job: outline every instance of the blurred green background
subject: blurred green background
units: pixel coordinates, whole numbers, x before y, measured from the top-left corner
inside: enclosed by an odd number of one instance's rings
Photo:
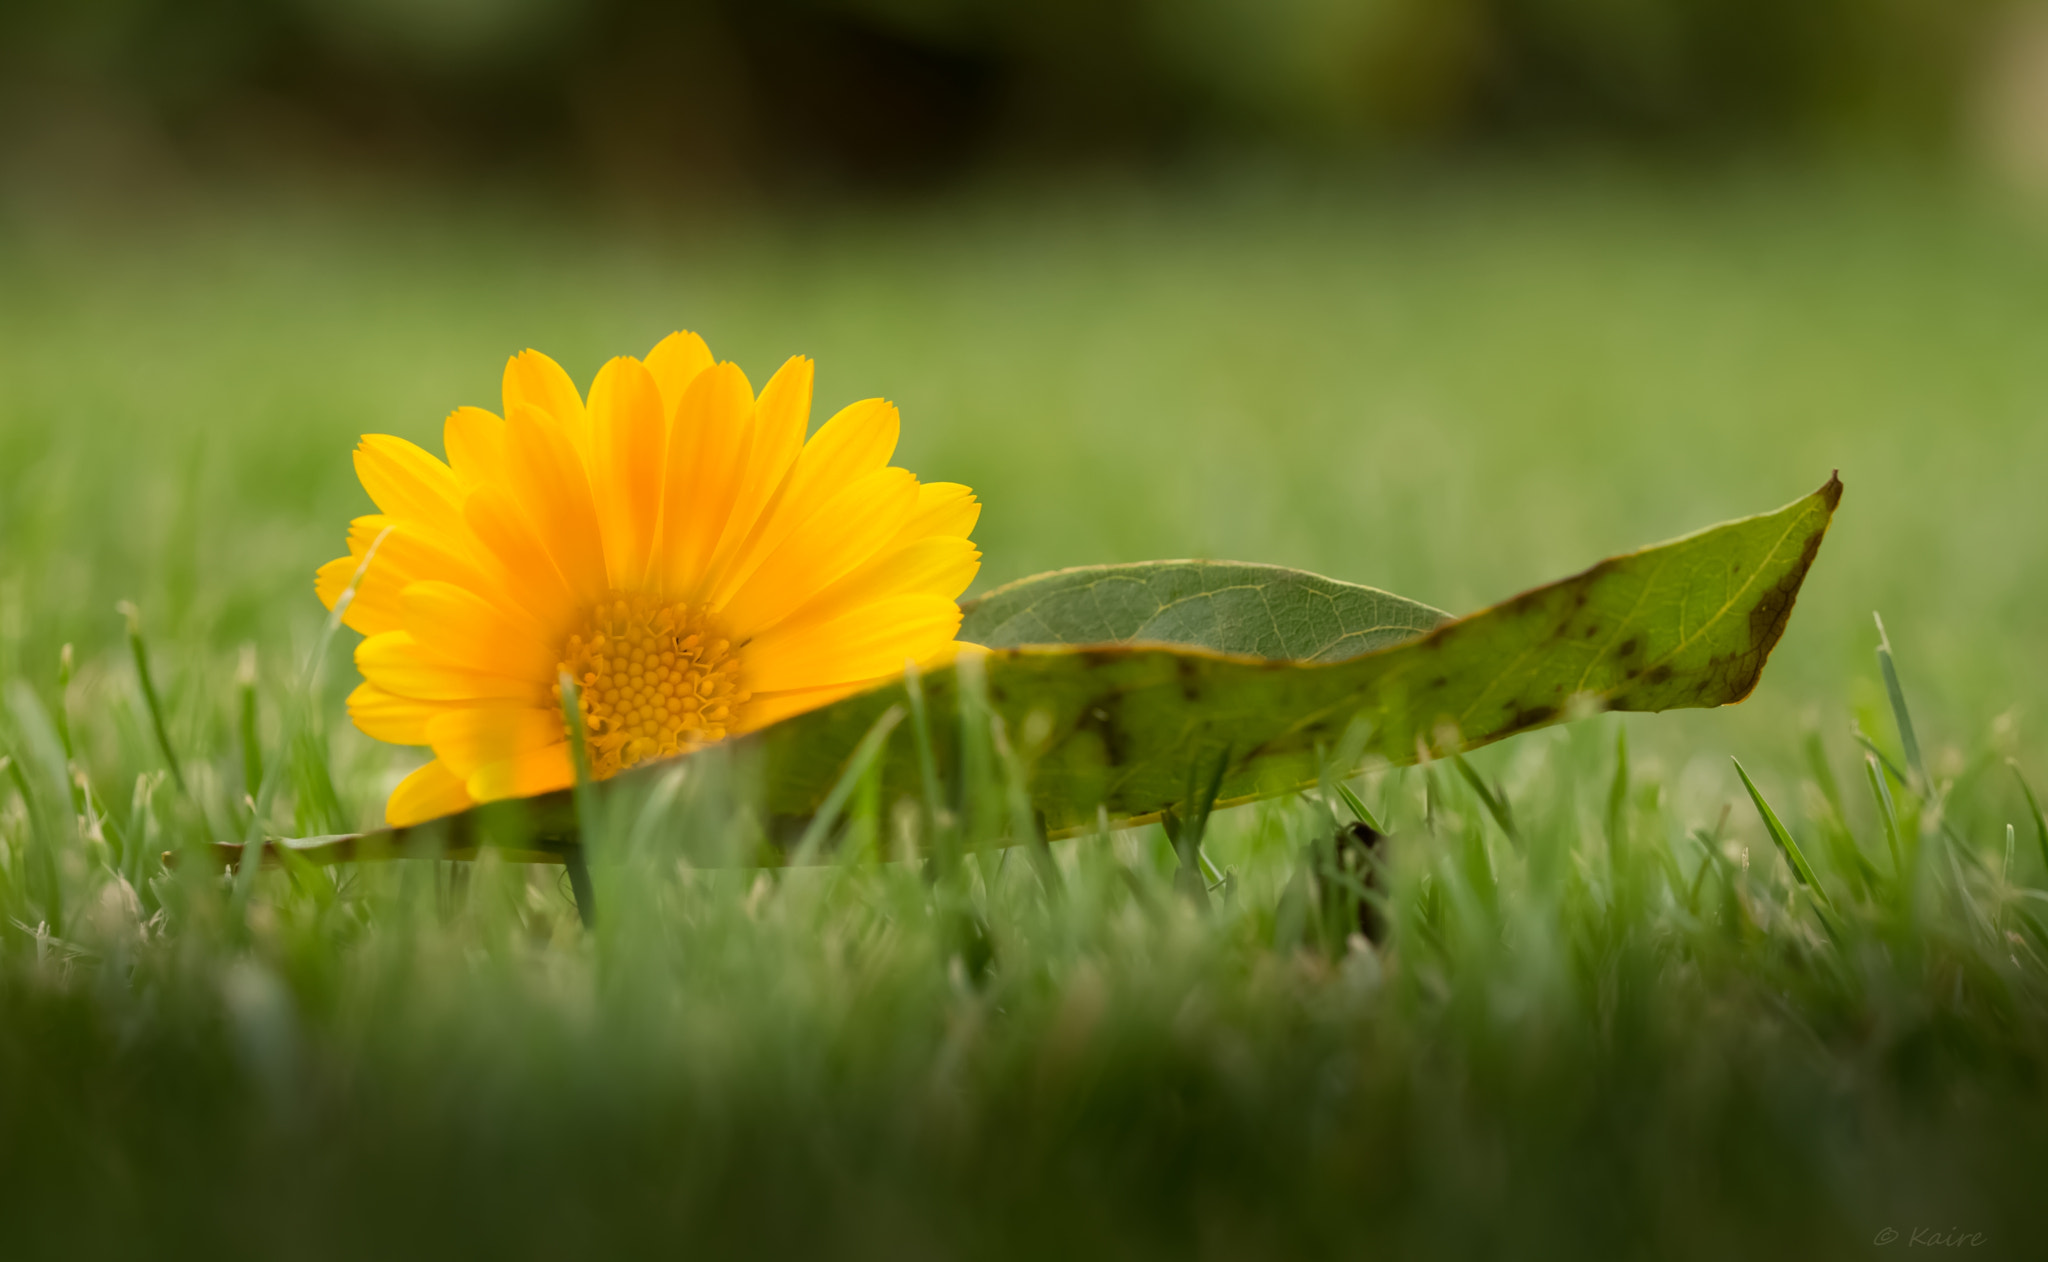
[[[21,133],[148,137],[191,152],[276,162],[281,148],[315,161],[376,155],[429,168],[578,169],[629,184],[694,190],[741,177],[785,182],[929,180],[1018,161],[1143,161],[1218,143],[1324,149],[1500,146],[1544,137],[1607,138],[1635,145],[1866,142],[1943,144],[2024,7],[2009,0],[1195,0],[345,0],[83,0],[74,4],[13,6],[0,24],[0,60],[13,110],[47,116]]]
[[[605,1253],[604,1241],[906,1256],[1038,1255],[1074,1222],[1119,1256],[1236,1257],[1319,1251],[1596,1256],[1863,1256],[1880,1227],[1982,1230],[2018,1258],[2043,1160],[2042,866],[2002,753],[2048,783],[2037,705],[2048,681],[2048,4],[2022,0],[589,0],[82,0],[0,4],[0,676],[18,785],[0,801],[0,1254],[137,1257],[204,1240],[212,1257]],[[353,636],[341,636],[310,724],[292,682],[323,621],[311,578],[367,504],[348,454],[367,430],[437,443],[452,407],[495,403],[506,356],[539,346],[579,379],[683,326],[762,381],[791,353],[818,360],[817,415],[879,393],[904,409],[903,465],[981,492],[982,587],[1065,564],[1201,555],[1294,564],[1464,612],[1631,547],[1793,500],[1840,469],[1847,498],[1757,698],[1738,709],[1587,722],[1478,753],[1528,832],[1500,842],[1453,775],[1367,783],[1394,831],[1394,935],[1367,946],[1354,905],[1291,903],[1338,844],[1310,796],[1228,813],[1214,914],[1177,897],[1174,854],[1157,829],[1062,844],[1068,894],[1042,897],[1022,861],[935,883],[908,862],[807,874],[595,863],[606,916],[586,933],[555,870],[397,862],[220,882],[154,858],[250,827],[234,804],[252,750],[289,769],[295,833],[372,823],[414,755],[355,735],[340,711]],[[1929,811],[1897,786],[1928,860],[1901,861],[1852,779],[1835,807],[1803,739],[1858,775],[1847,722],[1893,741],[1870,651],[1884,611],[1944,803]],[[1812,917],[1731,773],[1739,752],[1844,901],[1841,925]],[[138,602],[170,716],[159,745],[124,640],[116,601]],[[751,836],[708,774],[663,840]],[[256,646],[261,686],[236,691],[243,645]],[[193,791],[165,782],[163,749],[181,751]]]

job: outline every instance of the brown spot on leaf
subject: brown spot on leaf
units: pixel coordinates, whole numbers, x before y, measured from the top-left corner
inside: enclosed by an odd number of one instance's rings
[[[1102,747],[1106,764],[1111,767],[1120,767],[1128,764],[1130,753],[1127,739],[1113,713],[1107,706],[1089,706],[1076,726],[1076,733],[1087,732],[1096,736]]]

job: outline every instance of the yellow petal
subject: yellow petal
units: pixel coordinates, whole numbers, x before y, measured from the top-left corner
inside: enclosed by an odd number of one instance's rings
[[[809,359],[799,356],[789,359],[764,388],[757,402],[732,503],[708,570],[713,577],[729,569],[739,554],[751,555],[762,522],[771,515],[789,481],[789,475],[804,447],[813,390],[814,367]]]
[[[438,759],[425,764],[403,780],[392,793],[386,808],[387,823],[393,827],[406,827],[468,809],[474,802],[460,781]]]
[[[316,592],[324,605],[331,611],[352,582],[358,583],[357,591],[343,615],[343,624],[366,635],[397,629],[402,625],[402,609],[393,601],[379,601],[377,588],[371,586],[366,598],[368,572],[363,570],[362,558],[353,555],[334,559],[320,566],[316,573]],[[356,580],[359,572],[363,573],[363,581]]]
[[[771,693],[883,678],[901,670],[905,660],[922,661],[943,648],[956,634],[962,614],[955,602],[938,596],[913,594],[885,598],[820,623],[776,627],[744,647],[743,681],[752,693]]]
[[[580,454],[589,449],[588,422],[582,400],[571,378],[554,360],[539,351],[528,349],[508,360],[502,383],[503,406],[507,418],[523,404],[549,418]]]
[[[367,636],[403,627],[402,591],[411,583],[428,579],[446,580],[471,589],[503,606],[509,599],[504,587],[467,553],[450,551],[427,538],[421,528],[379,514],[357,518],[351,525],[349,540],[350,556],[323,564],[317,575],[316,590],[329,610],[361,569],[363,575],[342,621]],[[360,563],[374,545],[376,550],[366,570]]]
[[[396,695],[369,683],[362,683],[347,698],[348,713],[358,728],[374,739],[402,745],[425,745],[427,726],[432,719],[448,711],[448,704],[422,701]]]
[[[515,678],[462,669],[427,656],[407,631],[391,631],[368,637],[356,648],[355,661],[364,678],[385,691],[416,699],[433,701],[528,700],[538,705],[547,694],[546,685],[535,680]]]
[[[602,536],[583,462],[570,445],[531,408],[520,404],[506,417],[508,488],[526,520],[572,590],[591,604],[607,595],[609,584]]]
[[[464,406],[453,411],[444,423],[444,447],[448,454],[449,466],[464,490],[488,484],[501,484],[505,478],[505,440],[503,419],[481,408]]]
[[[925,483],[920,486],[918,506],[896,542],[903,543],[934,536],[969,536],[977,523],[981,508],[970,488],[958,483]]]
[[[466,670],[545,683],[554,678],[557,652],[544,636],[523,618],[510,614],[467,589],[444,581],[429,580],[412,583],[404,591],[405,628],[421,655]]]
[[[522,757],[547,746],[566,741],[563,714],[552,708],[493,705],[443,712],[428,724],[428,741],[440,761],[465,780],[485,766]]]
[[[671,431],[666,467],[660,564],[664,590],[682,599],[697,599],[708,564],[726,526],[737,489],[737,471],[747,451],[755,401],[746,377],[734,364],[720,363],[700,373],[686,390]]]
[[[744,706],[730,728],[733,735],[742,735],[795,715],[830,704],[872,685],[869,680],[852,683],[758,695],[754,697]]]
[[[462,489],[453,472],[438,459],[413,443],[389,435],[364,435],[353,457],[360,481],[382,513],[400,521],[425,527],[430,533],[459,537],[463,529],[461,515]]]
[[[607,363],[592,384],[589,403],[593,447],[592,480],[612,588],[637,590],[646,576],[661,507],[668,417],[655,376],[637,360],[621,356]]]
[[[484,486],[472,493],[465,507],[465,520],[486,554],[490,557],[510,600],[552,636],[560,637],[574,620],[581,602],[510,497],[496,487]]]
[[[981,554],[969,540],[945,534],[890,546],[788,616],[786,621],[793,624],[822,622],[894,594],[929,594],[955,601],[971,582],[978,571]]]
[[[513,757],[484,765],[467,777],[466,787],[470,795],[480,801],[529,796],[568,787],[575,782],[569,747],[564,736],[557,743]]]
[[[673,417],[689,385],[699,373],[712,366],[713,358],[702,338],[695,333],[679,331],[666,336],[648,354],[644,363],[657,382],[663,399],[663,414],[665,418]]]
[[[768,628],[867,561],[900,531],[917,504],[917,483],[906,469],[882,468],[854,482],[830,500],[765,560],[721,611],[736,638],[743,641]]]
[[[780,488],[743,545],[721,566],[706,597],[714,607],[723,605],[792,532],[809,520],[823,505],[856,480],[888,465],[901,427],[895,407],[876,398],[849,406],[827,421],[803,447]]]

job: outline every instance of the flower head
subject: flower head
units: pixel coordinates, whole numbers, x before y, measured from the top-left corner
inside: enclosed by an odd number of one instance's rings
[[[447,418],[445,461],[398,437],[366,435],[354,455],[358,476],[380,512],[353,522],[347,555],[320,568],[317,589],[330,610],[362,569],[343,621],[366,636],[355,656],[365,681],[348,699],[355,724],[378,740],[431,747],[435,757],[396,787],[386,811],[398,826],[462,810],[474,802],[550,791],[574,781],[558,680],[564,670],[576,680],[593,775],[602,778],[649,759],[676,755],[827,703],[950,653],[961,615],[955,599],[976,574],[980,555],[968,538],[980,509],[968,487],[919,481],[889,463],[899,434],[896,408],[877,398],[843,408],[806,440],[814,370],[809,359],[792,357],[757,395],[736,365],[715,362],[696,334],[674,333],[642,360],[622,356],[603,366],[585,399],[557,363],[531,349],[509,360],[503,379],[503,416],[465,406]]]

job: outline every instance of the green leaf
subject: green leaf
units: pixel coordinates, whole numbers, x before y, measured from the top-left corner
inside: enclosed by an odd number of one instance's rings
[[[965,606],[959,639],[995,649],[1030,645],[1173,644],[1274,659],[1323,662],[1344,660],[1409,640],[1449,620],[1444,612],[1390,593],[1283,567],[1249,563],[1188,560],[1072,568],[1027,578],[995,590]]]
[[[1370,727],[1362,751],[1398,763],[1438,757],[1599,709],[1653,711],[1739,702],[1756,686],[1839,502],[1842,484],[1833,478],[1819,491],[1778,511],[1725,524],[1620,557],[1390,646],[1339,661],[1300,661],[1149,643],[1006,647],[975,655],[990,710],[1005,724],[1049,836],[1090,830],[1102,811],[1114,822],[1155,820],[1187,798],[1190,767],[1222,767],[1216,806],[1299,789],[1317,782],[1320,750],[1335,748],[1356,723]],[[888,708],[912,701],[900,681],[800,715],[711,752],[744,759],[761,770],[770,813],[792,837],[825,801],[861,742]],[[941,777],[952,777],[960,741],[960,666],[923,676],[930,749]],[[976,605],[977,625],[1034,636],[1055,629],[1053,602],[992,597]],[[885,801],[922,794],[916,732],[898,728],[882,765]],[[574,815],[563,792],[526,803],[546,851],[573,836]],[[1130,615],[1101,625],[1129,633],[1156,620],[1183,575],[1113,605]],[[458,849],[473,834],[473,812],[433,824]],[[1211,635],[1247,635],[1248,620],[1211,612]],[[995,593],[1056,592],[1062,574]],[[620,780],[661,773],[648,767]],[[402,839],[372,834],[380,846]],[[1342,632],[1320,641],[1327,652]]]
[[[1373,726],[1366,750],[1398,763],[1443,756],[1581,712],[1713,706],[1739,701],[1754,688],[1827,529],[1842,488],[1834,478],[1819,491],[1774,513],[1736,521],[1615,559],[1388,648],[1338,662],[1305,663],[1149,645],[993,650],[982,662],[990,704],[1015,733],[1038,734],[1025,756],[1033,769],[1033,799],[1054,832],[1086,828],[1101,805],[1113,820],[1152,819],[1184,797],[1187,769],[1231,751],[1219,805],[1296,789],[1317,779],[1316,747],[1333,747],[1355,720]],[[820,801],[862,733],[902,692],[892,685],[795,718],[748,738],[763,757],[773,813],[802,815]],[[950,715],[955,671],[939,671],[926,678],[933,716]],[[892,797],[915,789],[898,758],[887,785]],[[950,732],[937,731],[933,743],[942,753],[957,744]]]

